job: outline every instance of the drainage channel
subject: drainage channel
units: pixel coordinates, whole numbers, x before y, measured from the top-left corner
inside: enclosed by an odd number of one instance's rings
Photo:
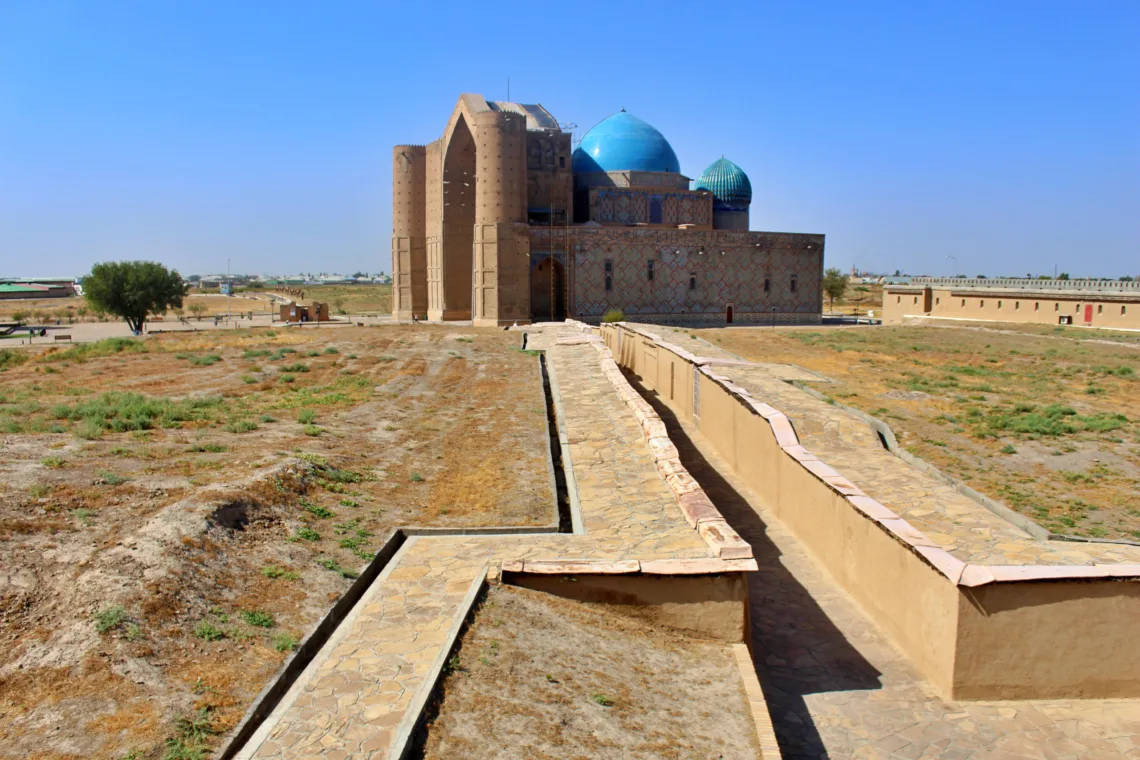
[[[539,360],[547,419],[549,446],[549,465],[552,470],[558,519],[558,533],[569,533],[573,531],[568,484],[566,470],[558,427],[557,410],[550,381],[545,352],[539,352]]]
[[[267,719],[348,615],[410,536],[488,535],[551,534],[551,526],[510,526],[479,528],[438,528],[409,526],[396,529],[356,580],[299,646],[274,677],[260,692],[231,736],[213,755],[214,760],[230,760],[239,753]],[[558,411],[544,351],[532,351],[539,357],[539,377],[543,389],[548,435],[548,450],[547,465],[551,476],[557,517],[557,533],[572,533],[574,528],[566,465],[558,423]],[[476,603],[468,612],[463,624],[463,631],[469,625]],[[462,638],[461,634],[452,645],[453,651]],[[523,345],[525,350],[527,333],[523,333]],[[433,689],[432,700],[437,697]]]

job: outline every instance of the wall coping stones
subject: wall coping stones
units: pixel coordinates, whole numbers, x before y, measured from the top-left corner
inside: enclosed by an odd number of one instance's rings
[[[619,331],[624,330],[651,340],[659,347],[669,350],[698,367],[701,373],[722,387],[753,412],[767,421],[778,444],[791,458],[842,496],[852,508],[864,514],[899,542],[907,546],[939,573],[958,586],[975,587],[992,583],[1038,581],[1059,581],[1098,578],[1140,580],[1140,564],[1045,565],[980,565],[964,563],[888,508],[870,497],[802,445],[788,416],[765,403],[756,400],[728,378],[713,371],[712,366],[754,366],[755,362],[699,358],[646,330],[621,322],[605,326]],[[696,524],[718,557],[730,558],[736,550],[733,538],[740,540],[738,535],[721,533],[724,529],[733,530],[725,523],[698,518]],[[693,525],[692,509],[688,511],[682,506],[686,519]]]
[[[634,560],[605,561],[562,559],[558,560],[525,560],[521,562],[522,571],[511,571],[535,574],[548,574],[571,575],[577,574],[602,575],[625,574],[637,573],[641,571],[640,561]],[[506,562],[503,569],[506,570]]]
[[[697,559],[677,559],[647,560],[641,561],[641,573],[647,575],[695,575],[718,574],[726,572],[753,572],[759,570],[755,558],[733,559],[726,560],[712,557]]]
[[[711,521],[722,520],[723,518],[715,506],[703,491],[698,490],[693,492],[682,494],[678,499],[682,512],[691,527],[698,528],[700,523],[704,521]]]
[[[689,525],[697,529],[713,556],[723,559],[746,559],[752,557],[752,548],[727,523],[697,482],[680,462],[679,453],[668,435],[665,425],[651,405],[640,396],[625,377],[619,365],[612,358],[612,351],[604,346],[604,340],[593,345],[598,351],[605,376],[611,381],[618,395],[632,411],[641,426],[646,437],[646,444],[656,460],[659,473],[678,501],[678,506]],[[663,344],[659,337],[653,336],[651,340]]]

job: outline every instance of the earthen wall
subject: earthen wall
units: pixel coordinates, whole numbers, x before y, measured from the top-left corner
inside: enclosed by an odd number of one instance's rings
[[[1131,643],[1132,622],[1140,616],[1140,566],[983,566],[964,563],[854,486],[801,445],[789,418],[716,373],[715,361],[704,360],[643,330],[604,324],[599,331],[616,359],[685,421],[694,424],[732,469],[762,498],[845,590],[852,595],[944,694],[952,698],[1003,699],[1140,696],[1140,651]],[[684,364],[696,380],[685,396],[676,379],[685,375]]]
[[[888,287],[884,291],[883,317],[886,324],[899,324],[908,316],[928,316],[956,319],[1057,325],[1061,324],[1140,329],[1140,293],[1098,293],[1077,291],[1056,293],[1021,290],[963,290],[936,288]]]

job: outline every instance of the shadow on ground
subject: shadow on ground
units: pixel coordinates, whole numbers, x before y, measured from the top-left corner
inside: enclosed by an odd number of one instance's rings
[[[753,661],[766,697],[781,751],[787,760],[830,757],[803,697],[811,693],[881,689],[880,671],[868,662],[826,615],[817,602],[781,562],[779,548],[767,537],[765,524],[747,500],[705,459],[669,408],[654,393],[646,391],[631,374],[628,379],[660,416],[686,467],[734,529],[752,545],[759,572],[748,574]]]

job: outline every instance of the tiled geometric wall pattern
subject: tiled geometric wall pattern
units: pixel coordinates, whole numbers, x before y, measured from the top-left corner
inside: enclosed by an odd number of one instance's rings
[[[705,193],[668,191],[650,193],[640,188],[621,188],[602,187],[590,189],[590,220],[605,224],[661,223],[669,225],[690,224],[706,226],[712,226],[712,197]],[[661,206],[661,218],[652,221],[650,211],[650,194],[658,198]]]
[[[596,321],[610,308],[622,309],[629,319],[661,323],[712,324],[725,323],[727,306],[733,306],[733,323],[818,323],[822,305],[823,235],[779,233],[619,228],[571,228],[568,296],[573,316],[584,321]],[[551,241],[549,231],[531,227],[531,253],[549,250]],[[611,289],[605,289],[607,261],[611,263]],[[560,234],[554,242],[557,249],[564,248]],[[653,280],[648,279],[649,261],[653,261]]]
[[[712,225],[713,206],[711,196],[704,193],[671,193],[664,196],[663,200],[665,224],[691,224],[705,226]]]

